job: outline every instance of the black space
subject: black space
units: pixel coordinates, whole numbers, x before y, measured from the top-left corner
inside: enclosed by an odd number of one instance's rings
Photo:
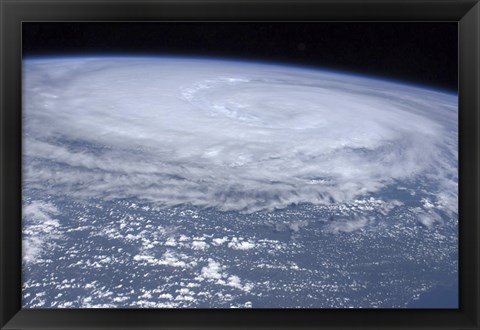
[[[456,22],[387,22],[368,23],[356,22],[227,22],[104,22],[100,23],[88,22],[29,22],[22,25],[23,56],[35,56],[100,54],[185,55],[192,56],[225,57],[309,65],[330,69],[348,71],[400,80],[456,91],[457,87],[457,73],[458,39]]]

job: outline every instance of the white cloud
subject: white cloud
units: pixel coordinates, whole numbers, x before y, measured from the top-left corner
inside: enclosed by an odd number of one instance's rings
[[[192,244],[192,248],[196,250],[205,250],[208,246],[208,244],[203,241],[193,241]]]
[[[201,276],[208,279],[221,279],[222,277],[222,272],[224,268],[221,264],[211,259],[208,260],[208,265],[202,268],[201,272]]]
[[[304,220],[297,220],[299,221],[294,221],[288,224],[289,229],[296,233],[297,232],[303,227],[309,224],[308,223],[308,222]]]
[[[415,208],[414,210],[416,213],[418,221],[423,225],[428,228],[430,228],[437,222],[442,222],[442,219],[440,215],[434,211],[432,211],[428,204],[425,206],[426,210],[422,210],[421,208]]]
[[[202,280],[206,279],[214,282],[219,285],[225,286],[229,286],[240,290],[248,292],[252,290],[254,286],[252,283],[245,281],[242,284],[242,280],[238,276],[234,275],[230,275],[226,270],[227,267],[224,266],[212,259],[208,259],[208,265],[202,268],[200,275],[196,280]]]
[[[391,183],[426,175],[437,184],[437,191],[451,191],[442,205],[456,213],[457,183],[457,96],[376,80],[306,69],[235,62],[161,58],[77,59],[64,60],[25,60],[24,65],[24,139],[25,161],[24,182],[26,187],[44,189],[48,181],[50,194],[66,194],[80,198],[138,198],[166,206],[189,203],[197,206],[251,212],[258,210],[281,208],[293,203],[309,202],[319,204],[335,201],[348,201],[383,188]]]
[[[222,245],[223,244],[228,241],[228,238],[226,237],[222,237],[224,238],[216,238],[212,239],[212,244],[216,246]]]
[[[231,241],[231,242],[228,243],[228,247],[229,247],[236,250],[247,250],[251,249],[255,247],[255,243],[248,241],[239,240],[238,238],[234,237],[233,237]]]
[[[336,220],[328,224],[327,229],[328,227],[328,230],[334,233],[344,232],[349,233],[363,228],[368,225],[370,219],[366,217],[360,216],[355,217],[357,218],[351,219],[344,219]]]
[[[22,243],[23,261],[29,263],[37,262],[41,260],[40,257],[49,246],[51,240],[60,237],[60,224],[58,220],[53,218],[59,214],[59,210],[51,203],[38,201],[34,201],[23,206],[23,227],[22,231],[23,237]]]
[[[165,243],[164,245],[167,246],[177,246],[177,244],[174,237],[169,237]]]
[[[152,255],[144,254],[140,254],[133,256],[133,260],[138,262],[145,263],[153,265],[164,265],[174,267],[179,267],[183,268],[190,267],[193,263],[188,263],[184,260],[189,258],[187,257],[189,256],[177,254],[171,251],[166,251],[159,260]]]

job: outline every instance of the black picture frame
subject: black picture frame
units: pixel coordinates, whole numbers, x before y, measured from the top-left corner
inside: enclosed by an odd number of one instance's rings
[[[0,207],[1,258],[0,283],[0,329],[181,329],[292,329],[296,328],[419,329],[480,329],[479,216],[479,193],[480,147],[479,143],[480,73],[480,3],[472,0],[373,1],[349,0],[326,1],[290,0],[232,0],[228,1],[212,0],[116,0],[0,0],[1,22],[1,102]],[[22,21],[165,21],[171,21],[442,21],[457,21],[459,26],[459,272],[460,309],[296,309],[283,310],[272,309],[240,310],[192,309],[21,309],[21,28]]]

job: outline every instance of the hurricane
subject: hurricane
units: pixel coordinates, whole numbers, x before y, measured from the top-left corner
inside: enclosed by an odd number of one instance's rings
[[[301,203],[321,204],[347,201],[376,192],[396,182],[428,176],[437,181],[440,193],[457,184],[457,159],[456,96],[357,76],[345,80],[345,74],[285,66],[223,61],[184,59],[101,59],[28,60],[24,67],[25,154],[31,160],[26,168],[25,180],[31,187],[49,182],[56,193],[101,198],[138,198],[166,206],[183,204],[246,212],[278,209]],[[43,168],[45,160],[69,166]],[[449,198],[456,199],[453,191]]]

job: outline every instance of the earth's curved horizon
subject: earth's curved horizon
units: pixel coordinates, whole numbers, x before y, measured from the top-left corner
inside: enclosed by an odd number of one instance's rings
[[[31,58],[23,60],[23,304],[24,308],[169,307],[207,307],[384,308],[435,307],[421,295],[449,288],[441,307],[457,307],[458,137],[457,94],[352,74],[297,66],[226,60],[164,57],[88,57]]]

